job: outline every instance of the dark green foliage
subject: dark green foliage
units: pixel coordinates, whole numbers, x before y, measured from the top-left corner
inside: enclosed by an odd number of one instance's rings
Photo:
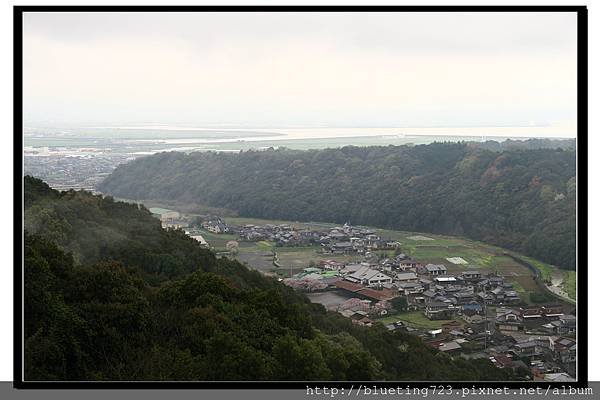
[[[391,304],[394,309],[399,312],[405,311],[407,309],[408,305],[407,299],[405,296],[402,296],[392,299]]]
[[[546,303],[551,302],[554,298],[551,294],[544,292],[531,292],[530,294],[529,292],[530,301],[533,303]]]
[[[180,232],[162,230],[145,209],[85,193],[68,192],[63,194],[38,188],[43,182],[26,177],[26,193],[47,193],[28,203],[29,216],[36,216],[49,210],[53,220],[67,220],[65,238],[57,245],[55,235],[41,227],[33,234],[25,233],[25,380],[362,380],[445,379],[502,380],[512,379],[513,375],[488,363],[480,366],[452,359],[428,347],[418,338],[388,331],[380,325],[374,328],[357,327],[339,314],[327,312],[322,306],[310,303],[305,296],[232,260],[218,259]],[[98,232],[110,232],[113,238],[102,238]],[[71,249],[80,262],[64,249]],[[84,233],[77,230],[93,226]]]
[[[420,146],[353,147],[334,149],[302,151],[288,150],[250,151],[239,154],[211,153],[163,153],[141,158],[117,168],[101,185],[100,190],[123,197],[135,199],[162,199],[172,201],[198,203],[235,210],[242,216],[262,218],[361,224],[401,230],[465,236],[522,252],[538,259],[569,269],[575,268],[575,150],[555,148],[527,150],[511,148],[497,152],[466,143],[434,143]]]
[[[142,206],[123,202],[115,202],[109,197],[96,196],[84,191],[48,192],[43,187],[50,189],[45,183],[38,179],[27,176],[25,180],[25,199],[29,199],[31,193],[35,201],[27,200],[28,205],[25,210],[25,229],[32,234],[38,234],[55,242],[64,249],[71,252],[77,261],[89,263],[111,260],[118,260],[128,269],[138,269],[150,279],[158,281],[189,273],[203,265],[210,266],[215,265],[214,256],[211,252],[200,247],[181,230],[162,230],[160,221]],[[48,197],[40,197],[37,193],[47,193]]]

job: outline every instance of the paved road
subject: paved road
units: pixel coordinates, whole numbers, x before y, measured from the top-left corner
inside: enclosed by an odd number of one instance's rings
[[[562,275],[553,274],[552,279],[552,285],[546,285],[546,288],[550,291],[558,296],[567,300],[568,301],[573,301],[573,300],[569,298],[568,294],[561,288],[562,282],[563,284],[563,279]]]

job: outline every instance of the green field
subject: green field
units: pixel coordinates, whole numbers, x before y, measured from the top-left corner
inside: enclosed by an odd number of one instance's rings
[[[199,229],[200,234],[201,234],[214,251],[219,252],[227,251],[226,246],[227,241],[237,240],[238,239],[237,235],[229,234],[215,234],[207,231],[203,229]]]
[[[275,248],[274,243],[266,241],[253,242],[249,242],[239,241],[239,246],[238,248],[240,253],[270,253],[272,254]],[[235,239],[238,240],[240,239]]]
[[[462,322],[458,319],[452,320],[430,320],[420,311],[416,311],[405,313],[392,315],[376,320],[384,324],[389,324],[398,321],[402,321],[408,325],[415,328],[428,329],[439,329],[445,323],[455,321]]]
[[[526,298],[527,296],[528,298],[526,289],[518,282],[513,282],[513,289],[518,293],[521,298]]]

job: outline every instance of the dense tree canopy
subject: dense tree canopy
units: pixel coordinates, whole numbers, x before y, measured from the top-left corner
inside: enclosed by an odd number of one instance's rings
[[[336,149],[301,151],[287,150],[251,151],[235,154],[198,152],[188,154],[173,152],[144,157],[118,167],[101,185],[100,189],[107,193],[130,199],[155,199],[202,204],[234,210],[243,216],[304,221],[348,222],[402,230],[465,236],[515,250],[567,269],[575,268],[575,151],[570,148],[515,149],[492,151],[470,143],[435,143],[420,146],[347,147]]]
[[[179,231],[166,231],[144,208],[83,192],[56,192],[37,179],[25,177],[26,227],[24,249],[25,297],[25,380],[372,380],[376,379],[463,380],[506,380],[515,378],[511,372],[494,367],[488,360],[469,361],[455,360],[425,345],[419,338],[398,332],[388,332],[381,324],[373,328],[358,327],[339,314],[327,312],[322,306],[310,303],[305,296],[232,260],[216,257]]]

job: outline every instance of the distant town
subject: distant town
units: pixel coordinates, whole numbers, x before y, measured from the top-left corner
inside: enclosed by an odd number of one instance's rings
[[[44,180],[52,187],[58,190],[81,189],[96,192],[96,185],[112,172],[120,164],[131,160],[136,157],[128,154],[99,152],[94,149],[81,148],[76,150],[39,148],[26,148],[24,152],[24,173]]]

